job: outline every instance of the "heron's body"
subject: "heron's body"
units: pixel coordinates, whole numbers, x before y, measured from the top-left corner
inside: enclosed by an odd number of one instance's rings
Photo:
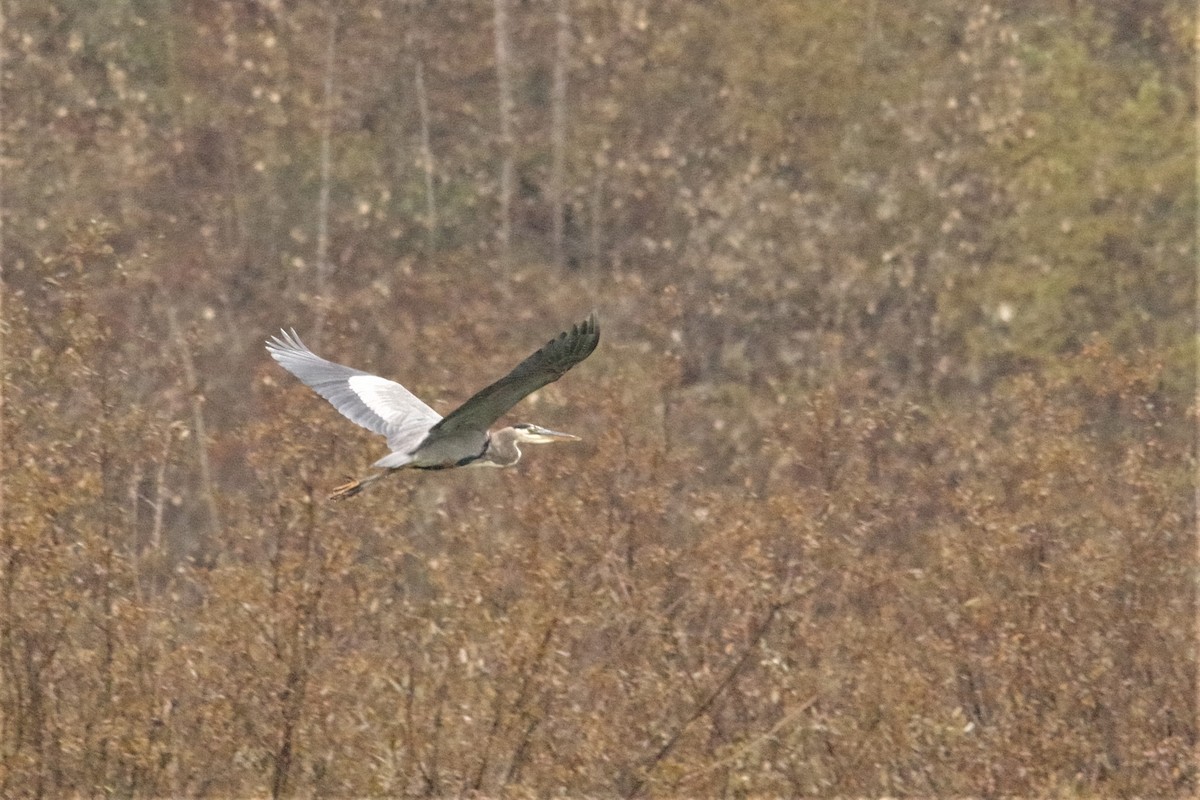
[[[455,456],[439,457],[438,451],[450,449],[440,443],[435,443],[428,452],[420,452],[420,461],[415,460],[408,465],[420,469],[435,470],[459,467],[509,467],[515,465],[520,459],[522,454],[517,445],[518,441],[516,429],[511,427],[501,429],[488,436],[477,454],[460,458],[456,461],[448,461]],[[570,434],[560,434],[568,438]]]
[[[600,338],[595,314],[556,337],[501,379],[484,388],[444,418],[398,383],[320,358],[305,346],[294,331],[282,333],[267,342],[268,352],[278,363],[328,400],[339,412],[359,425],[387,437],[391,452],[373,465],[384,472],[339,487],[332,497],[339,498],[357,494],[367,485],[396,470],[406,468],[435,470],[471,466],[509,467],[517,463],[522,455],[517,444],[577,440],[574,436],[523,423],[489,432],[489,428],[506,412],[528,394],[558,378],[593,352]]]

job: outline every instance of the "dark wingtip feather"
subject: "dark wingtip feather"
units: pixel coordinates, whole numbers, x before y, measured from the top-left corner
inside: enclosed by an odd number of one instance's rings
[[[596,313],[594,309],[585,320],[574,325],[569,335],[576,340],[576,347],[579,354],[579,361],[594,351],[598,344],[600,336],[599,325]],[[562,336],[568,336],[565,332]]]

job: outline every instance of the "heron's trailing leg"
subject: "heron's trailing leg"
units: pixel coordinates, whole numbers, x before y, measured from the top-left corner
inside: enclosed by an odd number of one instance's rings
[[[363,491],[367,486],[395,471],[394,469],[388,469],[383,471],[362,479],[357,479],[336,487],[330,495],[328,499],[333,500],[342,500],[356,495]]]

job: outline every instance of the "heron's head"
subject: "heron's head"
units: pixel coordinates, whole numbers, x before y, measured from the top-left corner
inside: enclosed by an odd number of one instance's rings
[[[568,441],[577,441],[581,438],[571,434],[555,431],[527,423],[517,423],[512,426],[515,440],[519,442],[532,443],[546,443]]]

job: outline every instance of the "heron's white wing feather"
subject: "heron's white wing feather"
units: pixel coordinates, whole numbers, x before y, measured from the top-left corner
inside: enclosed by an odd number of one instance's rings
[[[428,432],[442,418],[439,414],[398,383],[365,372],[328,361],[314,354],[292,329],[270,339],[266,345],[269,353],[278,363],[327,400],[341,413],[356,424],[387,437],[390,449],[406,454],[417,447]]]
[[[396,382],[373,375],[354,375],[347,380],[349,387],[371,411],[388,422],[389,430],[387,434],[389,443],[394,451],[408,453],[418,445],[428,433],[431,427],[441,419],[439,415],[402,386]]]

